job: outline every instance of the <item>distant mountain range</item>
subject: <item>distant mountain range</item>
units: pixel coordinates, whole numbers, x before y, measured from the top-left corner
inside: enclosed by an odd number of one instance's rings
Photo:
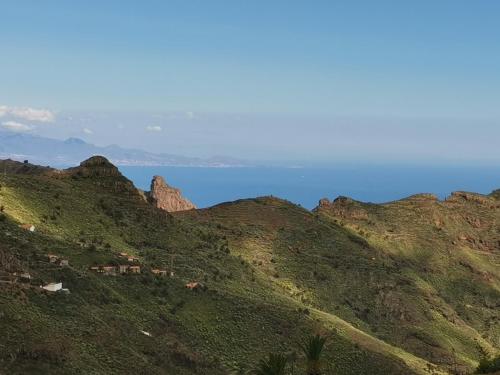
[[[65,140],[60,140],[32,135],[6,132],[0,132],[0,159],[28,160],[36,164],[61,166],[78,164],[82,160],[94,155],[103,155],[117,165],[158,166],[181,166],[204,167],[234,167],[253,166],[252,162],[227,157],[219,156],[203,159],[163,153],[153,153],[137,149],[129,149],[114,145],[103,147],[88,143],[78,138],[69,138]]]

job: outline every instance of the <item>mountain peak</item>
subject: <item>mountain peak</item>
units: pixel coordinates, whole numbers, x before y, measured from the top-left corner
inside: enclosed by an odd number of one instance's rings
[[[123,177],[118,168],[114,165],[105,157],[96,155],[89,158],[81,162],[79,166],[74,168],[70,168],[70,171],[80,176],[85,177]]]
[[[106,157],[98,155],[95,155],[85,160],[80,163],[80,167],[101,167],[116,168]]]
[[[87,144],[85,141],[79,138],[74,137],[70,137],[64,141],[65,144],[72,145],[83,145]]]

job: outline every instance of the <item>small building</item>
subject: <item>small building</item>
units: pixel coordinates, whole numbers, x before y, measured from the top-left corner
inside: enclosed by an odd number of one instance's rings
[[[131,273],[140,273],[140,266],[129,266],[128,271]]]
[[[127,273],[130,266],[128,265],[119,265],[118,267],[119,273],[123,274]]]
[[[59,264],[61,266],[69,266],[69,261],[66,259],[60,259]]]
[[[201,287],[201,284],[198,282],[190,282],[186,284],[186,288],[191,290],[195,290]]]
[[[29,273],[25,272],[20,272],[22,273],[14,273],[13,275],[18,277],[23,280],[31,280],[31,275]]]
[[[103,273],[106,275],[115,275],[118,267],[109,265],[105,265],[100,267],[100,271],[99,272]]]
[[[56,263],[59,259],[59,257],[57,255],[53,254],[47,254],[48,259],[50,263]]]
[[[95,272],[99,272],[99,266],[92,266],[91,265],[90,270]]]
[[[20,225],[21,228],[28,231],[33,232],[35,232],[35,226],[31,224],[24,224]]]
[[[120,252],[119,255],[122,259],[123,258],[127,259],[128,262],[139,262],[139,258],[129,254],[125,252]]]
[[[159,269],[152,269],[151,272],[156,275],[161,276],[167,276],[167,270]]]
[[[48,283],[48,284],[41,286],[40,287],[45,290],[52,292],[56,292],[62,290],[62,283]]]

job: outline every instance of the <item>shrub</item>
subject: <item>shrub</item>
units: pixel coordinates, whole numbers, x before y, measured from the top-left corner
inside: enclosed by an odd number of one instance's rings
[[[487,359],[485,358],[481,360],[477,369],[477,373],[482,374],[494,373],[495,372],[500,371],[500,356],[496,356],[498,357],[491,359]]]

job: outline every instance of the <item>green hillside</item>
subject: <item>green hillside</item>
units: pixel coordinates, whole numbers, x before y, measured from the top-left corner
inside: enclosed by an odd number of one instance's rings
[[[411,199],[380,206],[350,201],[322,205],[313,213],[284,200],[268,197],[231,202],[206,209],[169,214],[152,206],[138,189],[104,158],[94,157],[72,169],[61,171],[12,162],[0,162],[0,216],[0,371],[10,374],[142,374],[247,374],[269,352],[280,352],[296,359],[295,374],[304,374],[299,344],[306,337],[318,332],[328,337],[324,358],[324,374],[426,374],[471,373],[481,358],[497,354],[500,347],[500,249],[499,237],[500,202],[497,196],[457,195],[445,202]],[[90,270],[90,266],[141,265],[141,274],[107,275]],[[69,293],[44,291],[39,285],[60,281]],[[48,253],[69,261],[69,267],[49,262]],[[152,268],[174,272],[174,277],[153,275]],[[138,258],[138,262],[129,262],[119,255],[124,252]],[[186,289],[187,282],[199,282],[197,290]],[[21,228],[22,223],[35,226],[34,232]],[[22,272],[31,274],[31,281],[18,277]]]

